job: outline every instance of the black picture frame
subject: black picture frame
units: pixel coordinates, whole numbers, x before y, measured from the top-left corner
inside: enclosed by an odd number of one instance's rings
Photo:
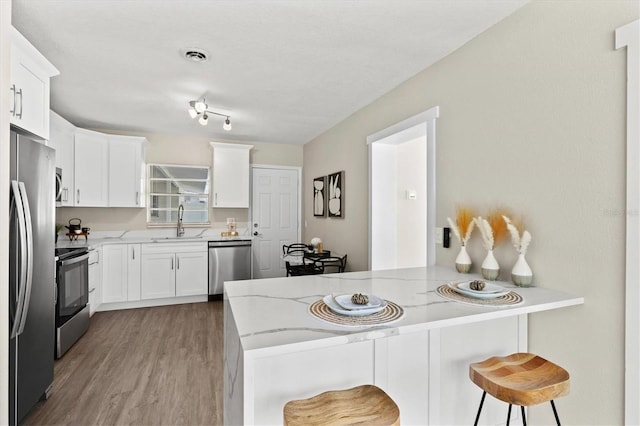
[[[327,211],[327,199],[326,194],[327,180],[327,176],[320,177],[314,178],[313,183],[313,212],[315,217],[326,217]]]
[[[327,197],[327,213],[330,218],[344,218],[345,194],[345,175],[344,171],[340,171],[327,176],[327,182],[325,186]]]

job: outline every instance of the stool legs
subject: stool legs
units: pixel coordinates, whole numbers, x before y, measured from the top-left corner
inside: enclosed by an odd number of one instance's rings
[[[484,391],[482,395],[480,405],[477,414],[474,424],[474,426],[477,426],[479,420],[480,414],[482,410],[483,405],[486,395],[486,391]]]
[[[477,426],[479,421],[480,416],[483,406],[487,391],[483,391],[478,411],[475,419],[474,426]],[[550,400],[557,426],[561,426],[560,420],[553,400]],[[525,407],[520,405],[522,418],[523,426],[527,426],[526,420]],[[509,404],[507,416],[506,426],[509,426],[510,422],[510,417],[512,408],[512,404]]]
[[[551,405],[553,410],[554,415],[556,420],[557,426],[561,426],[561,425],[557,411],[553,400],[550,400]]]

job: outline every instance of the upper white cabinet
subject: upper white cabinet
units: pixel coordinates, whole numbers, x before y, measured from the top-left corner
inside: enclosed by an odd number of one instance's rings
[[[74,206],[83,207],[145,207],[144,185],[145,181],[145,148],[148,141],[142,137],[114,135],[109,135],[84,129],[75,128],[72,158],[71,176],[75,184],[73,194],[71,198]],[[63,180],[66,174],[66,167],[61,167],[63,171]],[[57,144],[50,144],[56,148]]]
[[[108,207],[109,185],[109,180],[108,176],[109,166],[109,141],[107,135],[97,132],[81,129],[76,129],[75,136],[75,159],[74,163],[75,169],[75,206],[82,207]]]
[[[57,114],[53,110],[50,113],[50,135],[48,145],[56,150],[56,167],[62,168],[61,197],[61,206],[74,206],[74,146],[75,126]]]
[[[12,27],[11,41],[10,123],[44,139],[49,139],[49,128],[50,78],[60,73],[25,37]]]
[[[145,138],[139,137],[112,135],[108,135],[109,145],[109,169],[108,173],[109,189],[109,194],[108,198],[110,207],[145,207],[144,183],[145,163],[145,147],[147,142]]]
[[[213,201],[212,206],[222,208],[249,208],[249,187],[250,151],[253,147],[252,145],[232,144],[211,142],[213,153]]]

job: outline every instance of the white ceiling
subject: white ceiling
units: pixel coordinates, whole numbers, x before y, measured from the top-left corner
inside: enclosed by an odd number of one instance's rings
[[[52,108],[77,126],[98,129],[205,137],[216,139],[302,144],[307,142],[454,50],[521,7],[527,0],[128,0],[14,0],[12,22],[61,72],[52,81]],[[222,131],[222,118],[211,118],[208,127],[201,126],[187,115],[188,102],[203,96],[212,109],[231,116],[233,127],[231,132]],[[196,46],[209,52],[209,61],[202,63],[187,62],[181,55],[181,49]]]

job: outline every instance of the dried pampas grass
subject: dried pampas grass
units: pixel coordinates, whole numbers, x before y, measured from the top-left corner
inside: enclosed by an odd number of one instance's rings
[[[498,209],[495,209],[487,216],[487,220],[490,226],[493,233],[494,246],[504,240],[508,234],[508,230],[505,222],[503,218],[504,216],[504,212]]]
[[[525,255],[529,245],[531,241],[531,234],[526,230],[522,230],[524,226],[523,225],[522,221],[519,222],[518,226],[514,225],[510,218],[503,214],[502,218],[508,230],[511,235],[512,242],[519,254]]]
[[[495,209],[488,215],[486,219],[480,216],[476,217],[474,220],[482,235],[484,248],[489,251],[494,249],[495,245],[502,241],[508,233],[508,230],[501,211],[497,209]]]
[[[456,211],[456,219],[455,224],[451,218],[447,218],[451,228],[456,236],[460,242],[462,246],[465,246],[469,239],[473,230],[475,223],[472,210],[468,208],[464,207],[458,207]]]

